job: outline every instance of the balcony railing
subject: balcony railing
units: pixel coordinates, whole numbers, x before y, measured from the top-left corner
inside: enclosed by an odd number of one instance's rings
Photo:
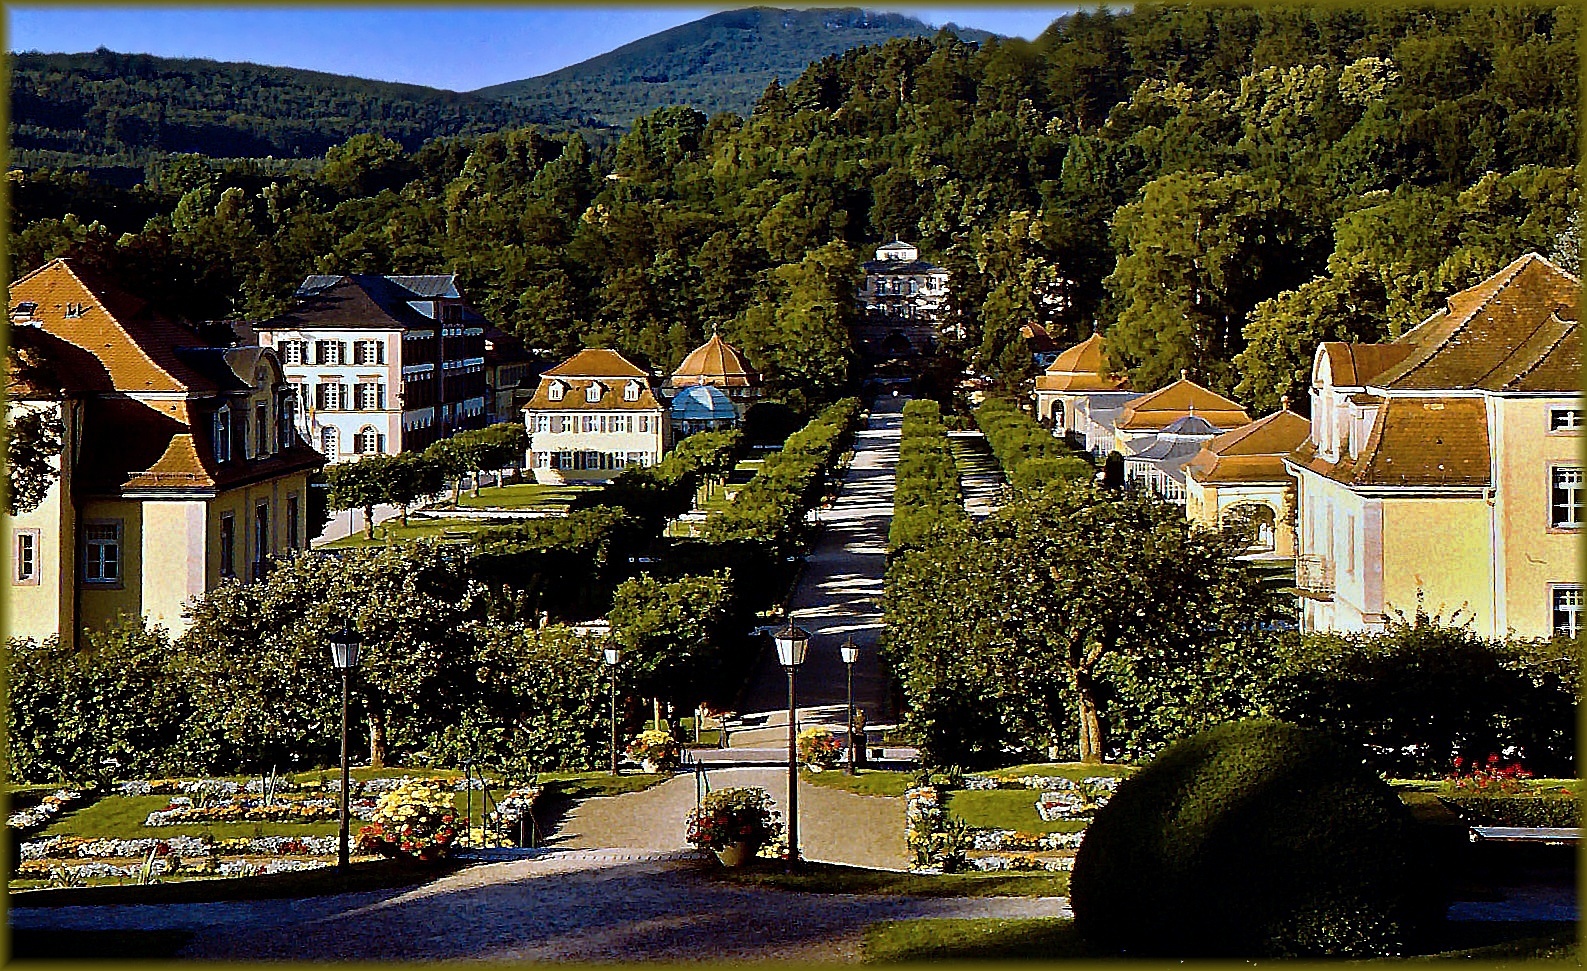
[[[1331,600],[1336,590],[1334,565],[1332,561],[1316,555],[1300,555],[1296,561],[1296,589],[1301,596],[1321,600]]]

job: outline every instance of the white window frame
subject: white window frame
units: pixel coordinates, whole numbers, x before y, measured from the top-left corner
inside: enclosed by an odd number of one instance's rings
[[[1551,530],[1579,530],[1582,525],[1583,499],[1583,468],[1576,465],[1551,465],[1549,469],[1548,514],[1548,525]],[[1564,485],[1566,518],[1562,519],[1557,518],[1559,504],[1556,500],[1556,490],[1560,490]]]
[[[638,382],[634,381],[629,381],[625,388],[624,397],[624,401],[635,401],[639,400],[640,394],[640,386]]]
[[[222,406],[215,411],[213,423],[213,451],[215,461],[219,463],[231,461],[231,424],[230,407]]]
[[[17,528],[13,535],[13,584],[37,586],[40,582],[40,552],[42,530],[35,528]]]
[[[1583,609],[1582,586],[1578,584],[1561,583],[1549,585],[1549,600],[1551,631],[1557,636],[1575,637],[1583,631]],[[1567,626],[1563,631],[1557,622],[1562,605],[1566,607]]]
[[[1580,406],[1551,406],[1548,410],[1548,433],[1553,434],[1577,434],[1583,430],[1582,414],[1583,410]]]
[[[585,388],[585,399],[587,403],[595,403],[600,401],[603,395],[604,390],[598,382],[592,382]]]
[[[320,451],[329,459],[335,461],[339,456],[339,430],[333,426],[326,426],[321,429],[320,438]]]

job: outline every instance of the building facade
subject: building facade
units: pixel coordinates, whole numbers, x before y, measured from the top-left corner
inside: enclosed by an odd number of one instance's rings
[[[39,639],[57,635],[74,644],[83,629],[101,629],[125,617],[139,617],[179,634],[187,627],[184,606],[228,579],[262,576],[273,559],[308,547],[308,478],[325,460],[296,434],[294,398],[273,349],[208,346],[193,332],[69,260],[55,260],[11,285],[9,310],[16,360],[8,377],[8,411],[44,410],[61,418],[64,446],[55,460],[57,475],[38,506],[7,518],[13,559],[6,635]]]
[[[1154,442],[1159,434],[1170,425],[1186,417],[1199,417],[1221,433],[1250,423],[1250,417],[1239,404],[1191,381],[1182,371],[1180,380],[1163,388],[1134,398],[1123,404],[1113,421],[1113,449],[1127,457]]]
[[[1111,439],[1111,420],[1124,405],[1140,395],[1130,392],[1128,378],[1108,375],[1101,334],[1093,333],[1089,338],[1060,352],[1036,379],[1034,393],[1037,419],[1050,422],[1055,434],[1090,449],[1090,439],[1102,440],[1103,434],[1088,434],[1088,423],[1079,406],[1084,405],[1087,417],[1094,407],[1099,411],[1113,405],[1114,413],[1105,417],[1109,420],[1105,437]],[[1090,423],[1100,424],[1094,417]]]
[[[1485,637],[1573,635],[1581,630],[1582,411],[1577,277],[1536,254],[1528,254],[1477,286],[1451,296],[1444,308],[1394,342],[1374,345],[1327,343],[1318,346],[1312,372],[1312,409],[1308,438],[1285,462],[1297,480],[1298,576],[1304,630],[1378,630],[1399,617],[1411,618],[1419,606],[1445,622],[1466,623]]]
[[[586,349],[542,374],[536,393],[522,411],[530,440],[526,461],[537,482],[551,484],[607,481],[627,467],[656,465],[672,441],[669,413],[659,400],[651,376],[611,349]]]
[[[1277,558],[1295,557],[1295,481],[1284,465],[1286,457],[1306,439],[1310,426],[1306,419],[1286,408],[1209,440],[1185,467],[1186,514],[1190,521],[1208,529],[1216,529],[1238,516],[1246,517],[1253,534],[1252,554]]]
[[[944,323],[949,293],[949,274],[946,269],[920,259],[918,247],[896,240],[877,248],[876,259],[863,263],[864,281],[856,296],[860,319],[856,327],[855,343],[862,356],[871,361],[911,358],[927,352],[933,347]]]
[[[312,276],[303,281],[291,310],[254,327],[260,345],[277,349],[299,403],[299,426],[305,438],[333,462],[355,459],[363,455],[415,451],[461,430],[485,427],[487,416],[485,320],[463,301],[452,274],[421,276]]]

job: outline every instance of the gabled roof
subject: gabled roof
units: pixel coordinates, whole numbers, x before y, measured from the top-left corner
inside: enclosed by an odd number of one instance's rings
[[[1395,397],[1384,400],[1371,433],[1355,459],[1343,455],[1337,463],[1321,458],[1309,437],[1291,454],[1293,463],[1350,486],[1486,486],[1490,484],[1490,449],[1485,401],[1475,397]]]
[[[1403,343],[1382,343],[1366,344],[1339,342],[1324,342],[1319,345],[1319,357],[1326,357],[1329,365],[1332,384],[1337,387],[1360,387],[1410,355],[1415,348]]]
[[[1235,402],[1182,377],[1179,381],[1126,403],[1115,423],[1115,428],[1129,432],[1155,431],[1164,428],[1176,420],[1193,413],[1221,429],[1230,429],[1247,424],[1251,420],[1245,410]]]
[[[1113,391],[1128,389],[1127,377],[1114,377],[1107,374],[1101,334],[1093,333],[1089,338],[1062,351],[1036,380],[1036,390],[1063,392]]]
[[[112,378],[101,361],[87,350],[32,325],[22,326],[13,325],[8,333],[13,354],[8,357],[7,398],[17,400],[51,400],[114,390]]]
[[[1281,410],[1239,428],[1226,432],[1207,442],[1187,466],[1187,474],[1199,482],[1227,484],[1276,484],[1290,481],[1282,460],[1308,439],[1310,425],[1306,418],[1287,410]]]
[[[648,381],[649,374],[633,364],[616,351],[605,348],[586,348],[560,364],[544,372],[544,377],[615,378],[635,377]]]
[[[106,278],[68,259],[53,260],[12,284],[9,297],[12,308],[27,302],[35,305],[31,318],[42,330],[95,356],[101,363],[116,390],[130,393],[147,392],[155,393],[208,392],[216,390],[214,384],[182,360],[177,349],[198,346],[202,343],[196,332],[152,310],[146,301],[126,293]],[[68,307],[82,307],[81,313],[67,316]]]
[[[760,376],[748,363],[739,351],[721,339],[719,335],[713,334],[709,341],[692,351],[672,374],[671,381],[675,387],[706,384],[722,387],[751,387],[759,384]]]
[[[1370,380],[1372,387],[1400,391],[1456,390],[1574,392],[1580,389],[1580,346],[1577,328],[1580,278],[1535,253],[1528,253],[1480,284],[1449,297],[1446,306],[1395,342],[1413,348],[1403,359]]]

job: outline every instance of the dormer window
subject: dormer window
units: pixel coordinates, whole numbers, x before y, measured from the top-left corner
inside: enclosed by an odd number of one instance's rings
[[[548,388],[548,398],[553,401],[559,401],[563,399],[565,391],[565,386],[560,382],[553,381]]]
[[[226,462],[231,460],[231,435],[230,412],[229,408],[223,407],[216,411],[214,418],[213,435],[213,444],[215,462]]]
[[[64,316],[68,318],[79,318],[85,315],[87,309],[87,305],[80,303],[70,303],[66,303]]]
[[[598,382],[591,382],[585,392],[586,402],[591,403],[599,402],[603,395],[604,390]]]
[[[626,386],[624,393],[624,401],[638,401],[640,394],[640,383],[633,381],[629,381]]]

